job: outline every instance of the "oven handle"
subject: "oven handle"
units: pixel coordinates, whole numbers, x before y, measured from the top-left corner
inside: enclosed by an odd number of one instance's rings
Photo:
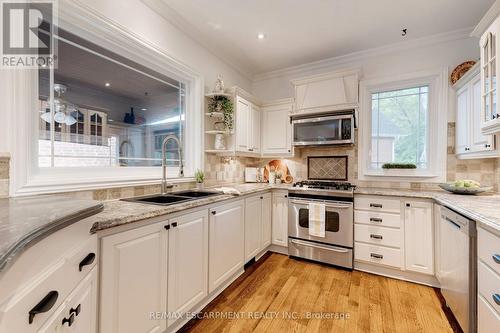
[[[352,208],[352,204],[342,205],[337,205],[333,204],[325,203],[325,207],[335,208],[344,209]],[[292,200],[291,203],[305,205],[307,205],[307,201],[313,201],[309,199],[306,201],[307,200],[302,201],[296,200]],[[323,202],[325,201],[320,201]]]
[[[328,247],[315,244],[298,240],[292,239],[291,242],[295,244],[300,245],[307,246],[315,248],[327,250],[341,253],[345,253],[349,252],[349,250],[336,247]]]

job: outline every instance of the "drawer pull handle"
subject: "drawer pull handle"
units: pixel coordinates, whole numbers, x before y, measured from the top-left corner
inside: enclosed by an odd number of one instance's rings
[[[382,223],[383,220],[380,218],[370,218],[370,222],[381,223]]]
[[[383,259],[383,255],[372,253],[370,253],[370,256],[373,258],[379,259]]]
[[[77,317],[81,311],[81,304],[80,304],[75,308],[71,308],[69,312],[71,314],[73,314],[74,313]]]
[[[500,305],[500,294],[493,294],[492,297],[494,301],[497,305]]]
[[[494,254],[492,257],[495,262],[495,263],[500,264],[500,255],[498,254]]]
[[[213,215],[216,215],[218,213],[215,211],[211,211],[212,216]]]
[[[172,225],[173,228],[177,227],[178,223],[177,222],[173,222]]]
[[[63,318],[62,323],[63,326],[66,322],[70,328],[70,325],[71,327],[74,321],[75,316],[76,315],[72,314],[68,317],[70,318]]]
[[[382,240],[383,238],[383,236],[382,235],[370,234],[370,238],[375,239]]]
[[[167,230],[170,230],[170,225],[166,225],[163,227]]]
[[[50,291],[38,304],[29,311],[29,324],[32,324],[35,316],[37,314],[43,313],[48,311],[53,307],[57,300],[58,296],[58,292],[56,291]]]
[[[81,272],[84,266],[85,266],[89,265],[93,263],[95,259],[95,253],[89,253],[79,264],[79,271]]]
[[[370,207],[375,208],[383,208],[383,205],[382,204],[370,203]]]

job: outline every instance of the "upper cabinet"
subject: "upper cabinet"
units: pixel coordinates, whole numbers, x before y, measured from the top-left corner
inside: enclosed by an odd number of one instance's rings
[[[358,92],[359,70],[350,70],[346,71],[325,74],[294,80],[291,81],[295,88],[295,107],[294,114],[322,113],[339,110],[358,108]]]
[[[262,154],[265,156],[289,156],[293,154],[291,140],[292,142],[292,126],[290,120],[290,115],[293,109],[293,99],[279,100],[278,102],[263,105],[262,110]]]
[[[481,128],[483,134],[492,134],[500,132],[500,115],[498,114],[497,103],[498,96],[497,91],[496,78],[498,75],[497,57],[498,51],[497,35],[500,28],[500,19],[496,18],[489,26],[480,38],[481,60],[481,66],[480,70],[481,74],[481,115],[482,123]]]
[[[484,135],[481,130],[482,122],[481,95],[481,87],[480,64],[477,64],[472,68],[456,83],[454,87],[457,91],[456,106],[456,136],[455,152],[459,159],[467,159],[493,157],[498,157],[499,153],[497,149],[496,137],[490,134]]]
[[[241,96],[236,96],[236,128],[235,132],[236,140],[236,152],[244,155],[253,156],[251,155],[260,156],[261,150],[260,146],[261,140],[261,113],[259,107]]]

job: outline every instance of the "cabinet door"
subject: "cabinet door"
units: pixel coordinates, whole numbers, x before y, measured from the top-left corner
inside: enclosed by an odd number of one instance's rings
[[[404,224],[405,242],[405,268],[408,270],[426,274],[434,274],[434,260],[433,237],[433,224],[432,203],[415,201],[405,201],[405,220]]]
[[[209,225],[209,293],[213,291],[220,286],[229,278],[244,267],[244,201],[239,201],[216,207],[211,210]]]
[[[168,288],[168,313],[183,314],[190,310],[208,294],[208,209],[203,210],[179,217],[171,220],[171,227],[169,231]],[[176,318],[173,318],[168,320],[168,324],[172,324]]]
[[[283,246],[288,246],[288,197],[285,192],[273,193],[272,226],[272,244]]]
[[[285,105],[273,106],[262,109],[262,115],[263,119],[262,124],[262,136],[263,140],[262,145],[262,153],[268,155],[290,155],[292,150],[291,143],[291,136],[292,126],[290,122],[290,117],[289,115],[292,109],[291,103]]]
[[[251,123],[250,121],[251,127],[250,150],[254,153],[260,153],[261,149],[261,112],[258,107],[252,104],[251,107]]]
[[[494,135],[483,135],[481,131],[481,84],[480,75],[478,74],[471,80],[469,88],[470,104],[470,133],[471,131],[470,138],[471,142],[470,145],[471,151],[474,152],[490,151],[495,149],[494,144]]]
[[[470,138],[469,137],[470,132],[469,129],[470,124],[469,109],[469,85],[467,85],[461,89],[457,93],[457,104],[456,133],[455,138],[456,136],[455,154],[461,154],[466,153],[469,149]]]
[[[260,250],[262,229],[262,200],[263,196],[257,195],[249,198],[245,199],[245,262],[247,262],[258,254]]]
[[[267,247],[271,244],[272,234],[272,197],[270,193],[267,193],[262,196],[263,197],[262,202],[262,227],[261,247],[260,245],[261,251]]]
[[[147,226],[105,237],[102,240],[101,285],[100,332],[117,333],[124,333],[163,332],[166,328],[166,318],[150,318],[152,312],[166,312],[167,292],[167,267],[168,233],[164,227],[167,222]]]
[[[236,127],[235,131],[236,141],[236,150],[242,152],[246,152],[250,149],[249,144],[249,136],[250,108],[250,103],[241,97],[236,97]]]

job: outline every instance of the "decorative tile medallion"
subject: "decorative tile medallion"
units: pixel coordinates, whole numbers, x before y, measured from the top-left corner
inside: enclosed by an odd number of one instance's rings
[[[344,181],[348,179],[348,156],[312,156],[308,158],[308,179],[315,180],[339,180]]]

